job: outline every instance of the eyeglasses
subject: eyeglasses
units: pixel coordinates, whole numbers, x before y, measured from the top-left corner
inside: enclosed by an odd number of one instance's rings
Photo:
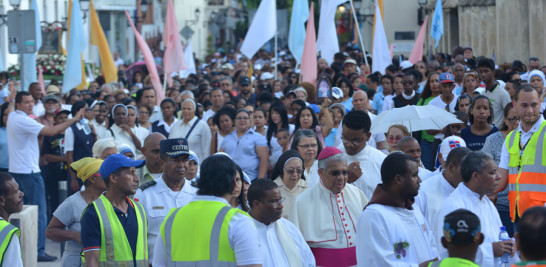
[[[305,145],[299,145],[297,146],[305,149],[309,149],[311,148],[315,149],[319,146],[316,144],[309,144]]]
[[[285,198],[281,198],[276,200],[266,202],[270,204],[272,205],[274,205],[272,206],[276,208],[279,207],[285,200]]]
[[[520,120],[520,118],[518,117],[513,117],[511,118],[505,118],[510,122],[515,122]]]
[[[296,174],[300,175],[301,173],[302,175],[303,171],[302,169],[285,169],[286,172],[291,175]]]
[[[391,136],[387,137],[387,141],[388,143],[392,143],[400,141],[402,137],[398,137]]]
[[[350,140],[347,138],[343,136],[341,138],[343,143],[351,143],[356,146],[360,145],[364,140],[364,138],[357,138]]]
[[[331,171],[330,170],[329,175],[336,177],[340,175],[347,176],[348,176],[348,171],[344,170],[344,171],[335,170],[337,171]]]

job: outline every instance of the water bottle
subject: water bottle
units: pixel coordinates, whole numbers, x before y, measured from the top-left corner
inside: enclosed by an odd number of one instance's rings
[[[91,129],[89,125],[89,121],[85,118],[83,118],[80,120],[80,124],[82,125],[84,133],[87,135],[91,134],[92,133]]]
[[[505,226],[501,226],[501,231],[499,235],[500,242],[501,241],[503,241],[510,240],[509,236],[506,230]],[[501,263],[509,263],[511,255],[509,253],[505,253],[500,257]]]

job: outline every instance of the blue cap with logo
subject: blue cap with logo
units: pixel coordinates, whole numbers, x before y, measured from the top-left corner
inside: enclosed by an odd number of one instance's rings
[[[139,168],[144,166],[146,160],[134,160],[124,155],[120,154],[112,154],[105,159],[101,165],[99,172],[103,179],[105,179],[111,174],[121,168],[128,167],[134,167]]]
[[[445,83],[454,83],[454,79],[452,75],[453,74],[447,73],[441,73],[439,76],[439,82],[440,84]]]
[[[178,138],[174,139],[165,139],[160,141],[160,153],[165,153],[170,157],[174,158],[179,156],[182,155],[190,155],[189,148],[189,146],[187,140],[183,138]]]

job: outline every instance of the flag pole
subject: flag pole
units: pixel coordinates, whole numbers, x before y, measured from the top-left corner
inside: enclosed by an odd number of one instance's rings
[[[360,42],[363,52],[365,62],[366,66],[370,67],[367,59],[365,47],[363,42],[362,35],[360,31],[359,22],[356,15],[355,9],[353,4],[353,0],[348,1],[350,2],[351,7],[355,23],[355,25],[357,29]]]
[[[163,87],[164,93],[166,93],[167,81],[167,74],[165,71],[164,76]]]
[[[275,67],[274,71],[275,71],[274,75],[274,79],[278,78],[277,77],[277,73],[278,57],[278,41],[277,43],[278,30],[275,30],[274,45],[274,49],[275,49],[274,53],[275,57]]]

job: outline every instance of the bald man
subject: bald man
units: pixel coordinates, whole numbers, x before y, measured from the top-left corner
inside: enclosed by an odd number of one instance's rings
[[[145,164],[143,168],[137,169],[137,175],[140,179],[140,185],[150,181],[152,181],[160,177],[163,171],[163,163],[160,157],[160,141],[167,138],[162,134],[157,132],[155,132],[145,137],[144,144],[141,149],[143,155],[145,159]]]
[[[352,98],[353,110],[358,110],[366,112],[369,116],[373,125],[373,120],[378,116],[370,112],[370,105],[368,97],[366,93],[362,90],[358,90],[354,92]],[[387,144],[386,140],[385,135],[380,133],[381,134],[373,134],[368,141],[367,144],[377,149],[386,154],[388,154],[387,148]],[[341,138],[342,126],[341,122],[336,133],[336,138],[334,146],[339,147],[342,143]]]
[[[418,174],[421,179],[423,179],[423,177],[427,177],[430,172],[430,171],[424,168],[422,163],[421,160],[421,149],[419,144],[417,140],[413,137],[409,136],[404,136],[406,137],[401,138],[397,145],[398,149],[399,150],[404,153],[415,159],[419,164],[419,174]]]

